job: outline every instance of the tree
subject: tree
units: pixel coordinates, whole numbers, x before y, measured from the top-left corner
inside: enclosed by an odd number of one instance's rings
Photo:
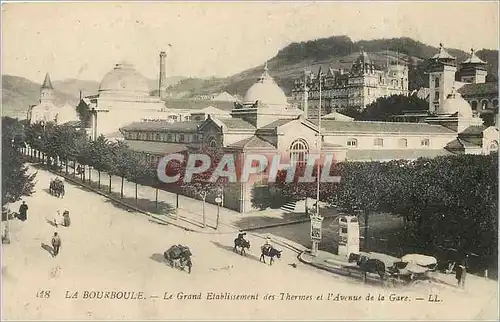
[[[380,97],[374,102],[368,105],[361,113],[357,120],[368,121],[391,121],[391,116],[402,114],[406,111],[424,111],[428,110],[428,102],[419,98],[415,95],[410,96],[400,95],[393,95],[389,97]]]
[[[135,201],[137,204],[138,198],[138,182],[142,180],[149,172],[146,170],[151,167],[145,161],[141,160],[137,155],[133,153],[129,153],[127,163],[128,170],[126,176],[127,180],[135,183]]]
[[[127,176],[130,171],[136,171],[132,169],[134,165],[132,160],[134,160],[132,153],[124,142],[120,141],[117,141],[112,144],[112,161],[113,166],[110,170],[112,174],[119,176],[121,179],[121,183],[120,198],[123,198],[123,192],[124,180]],[[111,175],[110,177],[110,188],[111,186]]]
[[[101,176],[101,172],[110,172],[111,165],[113,161],[111,151],[112,148],[110,142],[101,134],[97,139],[91,142],[90,147],[90,160],[92,167],[96,169],[98,173],[98,187],[100,190]]]
[[[10,118],[3,117],[2,120],[2,201],[2,207],[9,203],[15,202],[19,200],[24,196],[30,196],[34,191],[33,189],[35,184],[34,180],[37,173],[31,174],[28,173],[28,169],[23,163],[21,154],[17,148],[19,147],[15,138],[20,138],[23,136],[22,132],[22,126],[16,121]]]
[[[204,151],[210,158],[211,164],[207,171],[199,174],[195,174],[189,182],[184,182],[184,177],[186,165],[186,162],[181,163],[180,171],[177,172],[181,174],[179,181],[183,190],[202,199],[203,203],[202,209],[203,223],[203,227],[206,227],[205,203],[208,194],[213,193],[219,193],[226,186],[228,182],[227,178],[221,177],[213,182],[210,180],[214,171],[217,167],[222,155],[219,151],[217,151],[208,149]]]

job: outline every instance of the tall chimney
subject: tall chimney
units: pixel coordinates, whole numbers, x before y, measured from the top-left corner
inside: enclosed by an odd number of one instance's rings
[[[80,89],[80,99],[81,101],[84,97],[84,90],[82,89]]]
[[[160,63],[159,82],[159,86],[158,91],[159,89],[159,95],[161,99],[165,99],[166,97],[166,84],[167,80],[166,69],[166,56],[167,56],[165,51],[163,51],[159,53],[160,59]]]

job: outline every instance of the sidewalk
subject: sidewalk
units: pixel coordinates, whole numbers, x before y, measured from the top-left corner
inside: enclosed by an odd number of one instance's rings
[[[98,189],[98,171],[91,170],[91,182],[89,183],[87,168],[85,183],[78,176],[74,176],[71,168],[67,175],[64,168],[61,173],[41,165],[33,164],[34,167],[45,169],[65,178],[70,182],[106,197],[114,204],[149,216],[151,221],[167,225],[172,225],[190,231],[209,234],[236,234],[239,230],[254,231],[260,229],[300,223],[309,221],[309,217],[302,214],[285,213],[279,209],[271,209],[246,213],[241,213],[222,207],[206,202],[205,207],[206,228],[203,228],[203,201],[162,190],[158,190],[157,196],[154,188],[137,184],[137,202],[135,198],[135,183],[124,180],[123,191],[123,198],[120,198],[119,192],[121,188],[121,177],[111,176],[111,194],[109,194],[109,177],[107,173],[101,172],[101,187]],[[219,228],[215,230],[217,218],[217,211],[219,211]],[[178,208],[176,206],[178,200]]]

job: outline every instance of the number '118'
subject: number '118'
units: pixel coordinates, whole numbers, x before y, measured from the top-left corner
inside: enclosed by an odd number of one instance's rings
[[[50,298],[50,290],[41,290],[43,291],[39,291],[36,295],[37,298]]]

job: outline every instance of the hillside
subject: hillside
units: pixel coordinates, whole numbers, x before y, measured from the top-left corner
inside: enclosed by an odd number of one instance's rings
[[[348,36],[335,36],[331,37],[291,44],[279,51],[277,55],[267,63],[271,74],[286,93],[290,94],[295,78],[300,77],[305,68],[316,70],[321,65],[324,71],[327,67],[349,69],[362,49],[370,53],[370,57],[380,66],[386,65],[388,59],[395,61],[399,59],[400,63],[407,63],[410,69],[410,89],[417,89],[423,86],[428,86],[428,77],[425,73],[428,58],[437,53],[438,48],[407,38],[401,38],[353,41]],[[183,80],[171,88],[171,92],[191,95],[206,94],[216,92],[226,91],[234,95],[243,95],[261,73],[262,65],[225,78],[198,79],[192,78]],[[476,52],[479,57],[488,62],[489,79],[496,79],[498,68],[498,50],[483,50]],[[448,52],[461,62],[470,54],[461,50],[447,48]]]
[[[25,118],[30,105],[36,105],[39,101],[41,84],[36,83],[22,77],[3,75],[2,78],[2,116]],[[55,93],[55,104],[62,105],[66,103],[71,104],[77,104],[77,95],[72,95],[56,90]]]

